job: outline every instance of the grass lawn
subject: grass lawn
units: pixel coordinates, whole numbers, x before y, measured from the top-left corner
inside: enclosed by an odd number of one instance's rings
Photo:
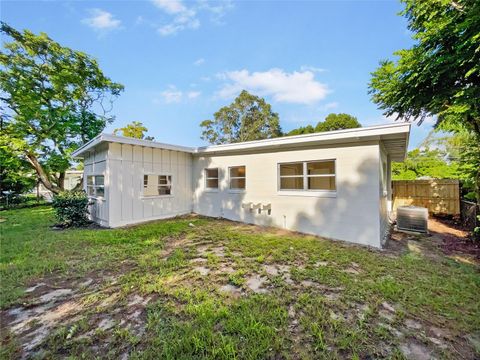
[[[0,212],[1,251],[0,256],[2,357],[75,358],[187,359],[194,358],[236,359],[329,358],[363,359],[390,358],[394,359],[463,358],[472,359],[480,357],[480,275],[478,266],[454,261],[429,244],[429,238],[406,237],[403,249],[379,251],[271,228],[263,228],[221,220],[191,217],[160,221],[123,229],[95,229],[51,230],[54,220],[51,207],[41,207]]]

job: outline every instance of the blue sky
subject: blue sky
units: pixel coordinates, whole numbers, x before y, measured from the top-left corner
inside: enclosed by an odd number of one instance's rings
[[[392,119],[386,119],[370,100],[367,87],[370,77],[381,59],[390,58],[395,50],[408,47],[413,44],[404,19],[396,14],[403,8],[398,1],[237,1],[225,2],[152,0],[147,1],[1,1],[1,19],[18,29],[27,28],[35,32],[43,31],[63,45],[86,52],[96,58],[105,74],[126,87],[114,104],[115,122],[107,128],[106,133],[133,121],[142,121],[158,141],[186,145],[201,145],[199,122],[213,117],[214,112],[231,101],[243,89],[264,97],[279,114],[283,130],[316,123],[331,112],[345,112],[356,116],[364,126],[389,123]],[[421,127],[413,126],[410,149],[420,143],[432,127],[428,120]]]

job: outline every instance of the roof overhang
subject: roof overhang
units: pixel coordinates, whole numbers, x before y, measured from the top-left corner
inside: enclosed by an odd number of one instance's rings
[[[215,145],[197,148],[194,155],[216,155],[265,151],[276,151],[299,148],[325,147],[335,145],[340,145],[365,142],[370,141],[382,141],[387,153],[390,154],[392,161],[403,161],[406,155],[409,139],[410,127],[410,123],[401,123],[342,130],[325,132],[294,136],[289,136],[256,141],[219,145]]]
[[[85,154],[93,150],[94,148],[102,143],[116,143],[133,145],[147,147],[157,148],[170,150],[179,151],[190,153],[194,153],[196,148],[175,145],[146,140],[127,137],[118,136],[110,134],[106,134],[102,133],[83,145],[78,149],[72,153],[72,156],[77,158],[84,157]]]
[[[383,143],[385,149],[390,156],[392,161],[403,161],[406,155],[409,139],[410,127],[410,123],[398,123],[385,125],[334,131],[294,136],[290,136],[254,141],[220,145],[214,145],[195,148],[168,144],[151,141],[106,134],[101,134],[88,142],[75,151],[72,155],[75,157],[82,157],[101,143],[109,142],[172,150],[185,152],[200,156],[225,155],[237,153],[242,153],[266,151],[277,151],[298,148],[324,147],[335,145],[358,143],[370,141],[378,141]]]

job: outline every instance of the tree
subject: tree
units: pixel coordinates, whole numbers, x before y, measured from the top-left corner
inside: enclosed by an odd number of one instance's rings
[[[308,125],[305,127],[301,127],[292,130],[286,134],[288,136],[305,134],[321,132],[328,131],[339,130],[353,128],[358,128],[362,125],[358,122],[357,118],[351,115],[343,113],[336,114],[332,113],[326,116],[324,121],[318,122],[316,126]]]
[[[463,130],[459,130],[451,136],[446,138],[446,147],[449,154],[449,158],[458,163],[458,168],[459,178],[462,182],[462,189],[464,193],[464,197],[470,200],[476,201],[476,176],[480,167],[480,142],[478,142],[476,137],[467,131]]]
[[[413,180],[422,177],[426,177],[443,179],[446,178],[450,179],[459,178],[458,166],[458,162],[449,160],[442,151],[437,149],[431,150],[428,148],[410,150],[404,162],[392,164],[392,178],[395,180]]]
[[[13,41],[4,43],[3,49],[0,53],[0,108],[7,110],[2,115],[2,139],[12,145],[33,168],[42,184],[54,193],[61,191],[66,170],[70,168],[72,161],[70,155],[80,144],[89,140],[101,132],[113,118],[108,116],[113,99],[123,90],[123,86],[113,82],[102,73],[96,61],[84,53],[67,48],[52,40],[44,32],[37,35],[27,30],[20,32],[2,22],[0,26],[0,33]]]
[[[0,135],[0,199],[6,190],[14,194],[22,194],[27,192],[35,186],[36,178],[32,169],[26,160],[19,156],[19,154],[13,149],[11,144],[5,141],[7,139]]]
[[[356,128],[360,128],[361,126],[356,117],[348,114],[342,113],[337,114],[331,113],[325,119],[325,121],[317,123],[315,128],[315,132],[319,132],[339,130],[345,129]]]
[[[449,130],[462,128],[473,135],[476,142],[480,142],[480,78],[480,53],[478,44],[480,43],[480,2],[476,0],[441,1],[437,0],[403,0],[406,6],[402,14],[407,18],[409,30],[413,32],[414,45],[409,49],[400,50],[394,54],[399,58],[395,61],[387,60],[381,62],[380,66],[373,74],[369,85],[372,99],[386,115],[413,121],[417,120],[421,123],[427,116],[436,116],[436,127]],[[475,180],[477,189],[477,201],[480,202],[480,168],[476,168]]]
[[[149,136],[145,136],[145,133],[149,131],[148,130],[142,123],[137,121],[133,121],[132,123],[128,124],[124,127],[115,129],[114,131],[114,135],[116,135],[120,133],[125,137],[129,137],[153,141],[155,137]]]
[[[200,125],[202,129],[202,134],[201,138],[212,144],[222,144],[264,139],[277,137],[282,135],[278,114],[273,112],[270,105],[262,98],[253,95],[243,90],[237,98],[230,105],[223,107],[214,114],[214,120],[204,120]]]
[[[315,128],[311,125],[307,125],[307,126],[294,129],[287,133],[286,136],[301,135],[306,134],[315,133]]]

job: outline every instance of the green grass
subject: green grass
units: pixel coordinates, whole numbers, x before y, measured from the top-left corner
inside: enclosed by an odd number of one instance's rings
[[[23,292],[28,287],[41,281],[75,289],[81,296],[81,318],[59,324],[41,345],[47,358],[58,358],[68,354],[77,357],[117,357],[126,352],[134,359],[164,358],[169,359],[207,358],[212,359],[305,358],[402,358],[400,347],[413,339],[433,350],[438,357],[456,358],[461,348],[464,356],[475,356],[472,344],[465,340],[464,334],[479,336],[480,322],[480,275],[477,267],[456,262],[438,253],[427,254],[407,251],[401,254],[389,254],[343,243],[219,220],[191,217],[160,221],[123,229],[73,229],[61,231],[50,229],[54,221],[51,207],[43,207],[0,212],[1,249],[0,258],[0,305],[3,310],[33,299]],[[121,325],[121,319],[128,319],[128,303],[134,295],[153,299],[142,309],[143,333],[137,333],[134,326]],[[224,249],[225,257],[206,251],[202,265],[211,271],[204,277],[192,270],[196,265],[190,261],[199,257],[195,247],[206,244]],[[246,280],[255,274],[266,278],[267,294],[253,294],[246,285]],[[428,342],[432,327],[444,328],[449,337],[444,350]],[[1,357],[16,357],[21,340],[13,336],[4,340]],[[268,275],[263,268],[267,266],[290,267],[290,283],[282,274]],[[109,316],[118,320],[113,328],[106,330],[96,329],[101,316]],[[99,279],[96,287],[79,288],[75,282],[88,277]],[[243,293],[235,297],[221,292],[220,287],[227,284],[238,287]],[[383,301],[397,309],[389,321],[381,316]],[[411,332],[404,326],[405,319],[413,319],[422,324],[422,330]],[[115,299],[111,306],[101,303],[111,298]],[[234,271],[222,272],[222,266],[229,266]],[[401,337],[395,335],[396,330],[403,332]]]

